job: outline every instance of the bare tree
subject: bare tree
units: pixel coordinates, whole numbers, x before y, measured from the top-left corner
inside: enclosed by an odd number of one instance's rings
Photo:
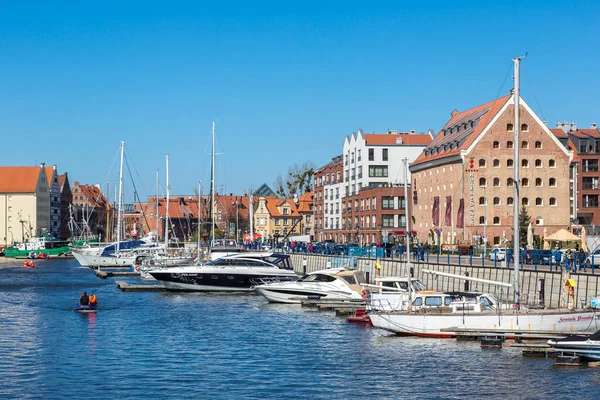
[[[315,168],[312,162],[307,161],[302,166],[298,166],[298,164],[295,164],[289,168],[284,179],[280,174],[276,179],[274,185],[276,194],[280,197],[291,197],[295,194],[301,195],[301,194],[312,191],[312,180]]]

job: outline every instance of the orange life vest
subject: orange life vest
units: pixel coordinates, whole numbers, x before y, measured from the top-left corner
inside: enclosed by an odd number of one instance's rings
[[[92,295],[89,296],[89,304],[94,305],[96,304],[96,296],[92,294]]]

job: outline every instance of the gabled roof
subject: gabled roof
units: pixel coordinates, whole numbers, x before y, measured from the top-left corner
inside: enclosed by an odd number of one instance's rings
[[[30,166],[12,167],[4,166],[0,168],[0,193],[35,193],[37,184],[42,168],[39,166]]]
[[[265,183],[263,183],[258,189],[254,191],[253,195],[258,196],[271,196],[276,197],[276,193]]]
[[[309,192],[302,194],[298,199],[298,203],[297,207],[299,213],[308,213],[312,212],[313,198],[314,195],[313,192]]]
[[[343,155],[339,155],[334,157],[329,162],[315,171],[314,174],[316,176],[324,170],[327,169],[338,166],[341,166],[343,162]]]
[[[511,94],[462,112],[453,111],[451,119],[444,126],[438,134],[411,165],[411,167],[419,164],[452,156],[456,156],[460,154],[461,150],[467,149],[486,127],[503,107],[511,97]]]
[[[397,134],[364,134],[365,141],[367,145],[383,145],[396,146],[394,145],[403,146],[428,146],[432,141],[432,137],[428,134]]]
[[[110,206],[110,204],[104,195],[99,188],[93,185],[79,185],[80,192],[90,201],[94,203],[94,207],[105,208]]]
[[[271,217],[288,217],[292,218],[295,217],[299,217],[300,215],[297,208],[292,199],[286,198],[282,199],[275,197],[265,197],[267,209]],[[290,214],[285,214],[281,213],[278,208],[287,204],[290,208]]]
[[[58,175],[58,181],[61,192],[62,192],[63,189],[66,181],[67,183],[68,181],[67,173],[60,175]]]
[[[52,184],[52,180],[55,168],[54,166],[46,166],[44,167],[46,174],[46,176],[49,188],[51,188]]]

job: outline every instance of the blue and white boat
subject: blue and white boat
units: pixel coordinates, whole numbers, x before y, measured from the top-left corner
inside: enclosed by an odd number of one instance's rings
[[[548,340],[548,344],[558,352],[579,356],[584,359],[594,361],[600,361],[600,330],[589,336],[579,335],[571,335],[564,338]]]

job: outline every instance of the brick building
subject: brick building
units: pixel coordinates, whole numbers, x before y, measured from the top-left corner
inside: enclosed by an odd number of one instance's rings
[[[499,244],[512,239],[513,219],[513,184],[514,146],[520,146],[520,159],[516,161],[520,167],[520,198],[534,224],[534,233],[540,235],[545,227],[550,234],[569,225],[570,213],[570,164],[574,153],[567,150],[556,137],[522,99],[520,108],[521,120],[520,143],[514,143],[514,100],[511,94],[463,112],[453,111],[450,119],[431,143],[411,166],[415,227],[420,241],[453,242],[462,239],[477,242],[487,230],[488,243]]]

